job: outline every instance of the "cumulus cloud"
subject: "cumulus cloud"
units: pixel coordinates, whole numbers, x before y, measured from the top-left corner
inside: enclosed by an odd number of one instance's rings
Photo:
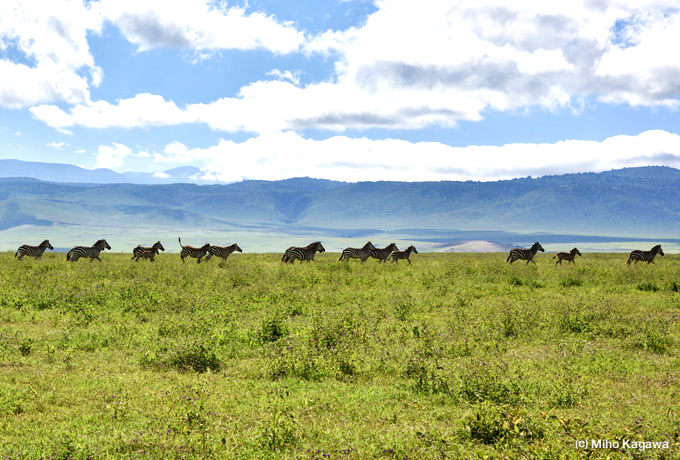
[[[117,24],[126,38],[144,50],[162,46],[203,50],[262,47],[275,52],[304,52],[308,55],[325,54],[335,60],[335,72],[324,81],[300,86],[298,73],[273,69],[268,75],[276,78],[248,83],[233,97],[223,97],[211,102],[177,107],[161,95],[144,94],[112,103],[73,96],[70,110],[46,103],[32,109],[33,115],[53,127],[140,127],[202,122],[217,131],[267,133],[288,130],[324,129],[339,132],[349,129],[417,129],[433,125],[454,126],[461,120],[481,120],[487,110],[503,111],[537,107],[545,110],[578,109],[588,100],[636,106],[680,107],[680,54],[659,51],[680,40],[680,9],[670,0],[544,2],[537,0],[510,3],[499,0],[462,0],[456,3],[427,1],[415,6],[410,0],[381,0],[376,3],[378,9],[360,26],[341,31],[330,31],[306,38],[291,25],[260,13],[247,13],[245,9],[211,6],[199,0],[155,7],[156,3],[106,0],[97,5],[100,14]]]
[[[213,51],[221,49],[264,49],[277,53],[288,53],[297,51],[304,41],[304,35],[290,23],[278,21],[275,17],[259,12],[247,12],[245,8],[237,7],[227,7],[221,3],[202,0],[184,0],[180,2],[170,2],[163,0],[150,0],[141,2],[137,0],[102,0],[97,6],[97,11],[117,26],[128,41],[137,45],[140,52],[160,47],[188,49],[199,51]]]
[[[71,104],[88,103],[90,97],[89,86],[101,83],[101,69],[95,64],[87,42],[88,31],[98,32],[100,23],[96,15],[79,0],[56,0],[48,2],[23,2],[16,0],[0,1],[0,49],[5,55],[0,61],[0,106],[8,108],[17,109],[41,103],[64,102]]]
[[[509,179],[520,176],[537,176],[581,172],[597,172],[618,168],[659,164],[680,167],[680,135],[653,130],[634,136],[614,136],[601,141],[568,140],[550,144],[509,144],[501,146],[481,146],[453,147],[435,142],[411,142],[395,139],[376,140],[336,136],[323,140],[312,140],[292,131],[266,134],[240,142],[221,140],[217,145],[206,148],[190,148],[179,142],[168,144],[164,151],[153,155],[157,163],[199,163],[219,181],[230,182],[246,179],[276,180],[299,176],[305,176],[346,181],[370,181],[383,180],[408,181],[473,180],[494,180]]]
[[[125,159],[132,154],[132,149],[122,144],[114,143],[110,145],[99,146],[96,156],[96,161],[95,168],[115,168],[121,166],[125,163]]]

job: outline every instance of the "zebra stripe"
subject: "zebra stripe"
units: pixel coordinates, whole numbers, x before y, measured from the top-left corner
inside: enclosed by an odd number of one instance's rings
[[[207,243],[200,248],[189,246],[183,246],[181,242],[181,238],[178,236],[179,243],[182,249],[181,250],[180,256],[183,263],[185,257],[189,257],[196,258],[198,263],[200,263],[202,257],[211,252],[211,246]]]
[[[395,243],[392,243],[384,248],[376,248],[369,251],[369,256],[372,258],[378,259],[378,263],[385,262],[393,251],[400,251]]]
[[[410,256],[412,252],[419,254],[415,246],[411,245],[404,251],[392,251],[389,257],[390,257],[393,263],[397,263],[399,259],[400,260],[406,259],[411,265]]]
[[[137,261],[141,258],[149,259],[151,263],[154,261],[154,257],[158,254],[159,250],[164,251],[164,247],[162,245],[160,240],[151,247],[144,247],[139,245],[133,249],[133,256],[131,260]]]
[[[534,243],[530,249],[513,248],[510,252],[506,262],[510,261],[510,264],[517,260],[527,260],[527,266],[530,261],[536,265],[536,263],[532,260],[538,251],[544,252],[543,248],[538,242]]]
[[[348,261],[353,258],[357,258],[361,260],[361,263],[363,263],[367,260],[369,256],[371,251],[376,249],[374,245],[369,241],[361,248],[345,248],[342,253],[338,261],[342,261],[343,260]]]
[[[314,260],[315,252],[325,252],[325,249],[319,240],[316,242],[312,243],[306,247],[291,247],[286,250],[281,260],[282,263],[294,263],[295,260],[306,261]]]
[[[578,249],[577,248],[573,248],[570,252],[558,252],[554,257],[553,255],[553,259],[557,258],[558,259],[556,263],[561,265],[562,261],[563,260],[567,260],[569,264],[570,262],[575,264],[575,257],[576,255],[580,256],[582,255]]]
[[[99,257],[100,253],[105,249],[111,250],[110,245],[104,239],[100,239],[91,247],[77,246],[72,248],[67,254],[66,260],[69,261],[76,262],[79,258],[83,257],[90,258],[91,263],[95,258],[101,262],[101,260]]]
[[[50,244],[49,240],[45,240],[37,246],[30,246],[25,244],[20,246],[14,255],[20,260],[25,256],[33,257],[37,259],[41,258],[46,249],[54,250],[53,246]]]
[[[213,256],[221,257],[226,261],[229,255],[235,251],[242,252],[242,250],[237,244],[233,244],[225,247],[220,246],[212,245],[210,254],[208,254],[205,260],[208,261]]]
[[[657,254],[664,256],[661,245],[656,245],[649,251],[633,250],[630,254],[629,258],[626,263],[629,265],[632,260],[635,264],[639,261],[645,261],[649,264],[650,263],[654,263],[653,260]]]

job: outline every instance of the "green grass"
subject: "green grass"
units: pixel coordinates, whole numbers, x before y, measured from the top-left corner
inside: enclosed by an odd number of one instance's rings
[[[338,254],[318,254],[316,263],[281,265],[280,254],[237,254],[225,262],[181,263],[177,254],[159,254],[155,263],[130,261],[131,254],[103,254],[103,263],[67,263],[63,254],[47,253],[42,260],[15,261],[12,253],[0,253],[0,458],[392,458],[619,458],[621,451],[606,449],[576,449],[576,440],[668,441],[668,449],[627,450],[626,457],[675,459],[680,452],[680,267],[677,256],[658,257],[655,265],[624,266],[627,254],[584,254],[575,265],[556,267],[546,254],[537,256],[538,267],[505,263],[506,254],[413,254],[413,264],[337,263]]]

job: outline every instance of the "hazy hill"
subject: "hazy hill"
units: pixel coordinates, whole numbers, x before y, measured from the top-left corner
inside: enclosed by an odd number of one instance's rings
[[[44,227],[58,228],[64,237],[82,233],[88,241],[93,229],[105,235],[114,232],[125,244],[151,241],[157,235],[177,235],[180,231],[202,236],[212,233],[229,242],[238,235],[266,240],[272,235],[290,235],[303,241],[320,236],[342,239],[359,239],[374,235],[437,243],[444,251],[464,240],[493,240],[507,245],[519,242],[514,235],[535,234],[582,235],[629,238],[678,238],[680,227],[680,171],[665,167],[646,167],[594,173],[519,179],[494,182],[375,182],[349,183],[303,178],[280,181],[247,181],[225,185],[172,184],[162,185],[56,183],[23,178],[0,178],[0,230],[20,234],[45,234]],[[281,243],[271,241],[262,247],[275,247]]]
[[[90,170],[67,164],[50,163],[0,159],[0,178],[8,178],[21,177],[37,179],[45,181],[65,183],[83,183],[100,184],[123,183],[146,184],[191,183],[201,184],[214,183],[214,181],[201,180],[204,173],[197,167],[181,167],[155,173],[148,173],[132,172],[118,173],[112,170],[103,168]]]

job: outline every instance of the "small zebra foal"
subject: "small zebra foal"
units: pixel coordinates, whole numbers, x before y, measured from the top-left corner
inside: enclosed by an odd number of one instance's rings
[[[14,255],[20,260],[25,256],[34,257],[36,260],[42,257],[43,254],[46,249],[54,250],[53,246],[50,244],[49,240],[45,240],[37,246],[30,246],[25,244],[20,246]]]
[[[384,248],[376,248],[369,251],[369,256],[372,258],[378,259],[378,263],[385,262],[393,251],[399,251],[399,249],[395,243],[391,243]]]
[[[313,261],[315,256],[316,252],[325,252],[325,249],[319,240],[316,242],[312,243],[305,247],[291,247],[286,250],[281,260],[282,263],[294,263],[295,260],[306,261],[306,262]]]
[[[556,263],[561,265],[562,261],[563,260],[567,260],[569,264],[570,263],[574,263],[575,265],[575,257],[576,255],[580,256],[582,255],[578,249],[577,248],[573,248],[570,252],[558,252],[554,257],[553,255],[553,259],[557,258],[558,259]]]
[[[635,264],[639,261],[645,261],[649,264],[650,263],[654,263],[653,260],[657,254],[664,256],[663,249],[662,251],[661,245],[655,245],[650,251],[634,250],[630,253],[629,258],[626,263],[629,266],[632,260]]]
[[[235,251],[239,252],[243,252],[241,248],[236,244],[232,244],[232,245],[224,247],[221,246],[211,245],[211,252],[207,256],[205,260],[209,261],[212,256],[222,257],[226,261],[229,256]]]
[[[154,261],[154,257],[158,254],[159,250],[164,251],[164,247],[162,245],[160,241],[158,241],[151,247],[144,247],[139,245],[133,249],[133,255],[131,260],[137,261],[141,258],[149,259],[151,263]]]
[[[517,260],[527,260],[527,266],[530,261],[536,265],[535,261],[533,259],[538,251],[544,252],[544,248],[537,242],[532,245],[533,246],[529,249],[513,248],[510,252],[506,262],[510,261],[510,264]]]
[[[400,260],[406,259],[411,265],[410,256],[412,252],[419,254],[415,246],[411,245],[404,251],[392,251],[389,256],[393,263],[397,263],[399,259]]]
[[[343,260],[348,261],[352,258],[357,258],[361,260],[361,263],[363,263],[367,260],[370,255],[370,251],[377,249],[369,240],[362,248],[345,248],[342,253],[338,261],[342,261]]]
[[[77,246],[72,248],[67,254],[66,260],[69,261],[76,262],[79,258],[83,257],[90,258],[90,263],[95,259],[101,262],[101,260],[99,257],[100,253],[105,249],[111,250],[110,246],[105,239],[100,239],[91,247]]]
[[[181,237],[178,237],[179,243],[182,249],[181,250],[180,256],[183,263],[185,257],[189,257],[196,258],[198,263],[200,263],[202,257],[211,252],[211,245],[207,243],[203,246],[199,248],[190,246],[186,246],[182,245],[181,241]]]

